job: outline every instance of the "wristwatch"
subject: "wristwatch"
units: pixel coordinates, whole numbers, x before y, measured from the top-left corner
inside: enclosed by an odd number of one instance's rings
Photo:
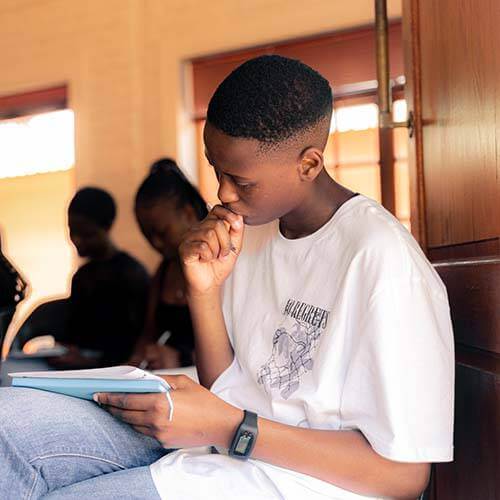
[[[254,447],[258,435],[257,414],[248,410],[244,410],[244,417],[241,423],[235,433],[228,451],[229,456],[245,460],[249,458]]]

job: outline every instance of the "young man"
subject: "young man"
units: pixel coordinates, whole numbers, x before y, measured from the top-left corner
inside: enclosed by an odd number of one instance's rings
[[[173,388],[174,414],[168,421],[168,403],[162,395],[98,395],[97,400],[111,414],[167,447],[184,447],[150,466],[89,478],[99,473],[83,464],[77,478],[82,482],[64,488],[55,464],[41,473],[32,445],[26,450],[27,435],[0,441],[15,456],[0,475],[10,477],[11,484],[29,469],[32,489],[55,492],[47,498],[105,497],[103,491],[135,498],[190,499],[203,498],[266,498],[305,499],[416,498],[426,485],[430,462],[452,460],[453,372],[452,334],[445,288],[412,237],[391,215],[374,202],[337,185],[324,171],[323,152],[328,134],[332,105],[331,88],[321,76],[298,61],[272,56],[254,59],[241,66],[222,83],[211,100],[205,132],[206,153],[219,178],[221,204],[186,235],[180,249],[187,285],[188,299],[196,336],[196,357],[201,386],[184,377],[166,377]],[[73,414],[91,416],[99,425],[112,430],[112,435],[99,438],[99,426],[94,425],[89,441],[102,443],[92,453],[108,463],[102,469],[130,468],[151,463],[161,452],[153,440],[142,439],[95,407],[71,400]],[[0,427],[35,395],[29,390],[29,395],[11,394],[14,409],[0,419]],[[48,448],[45,441],[34,449],[41,455]],[[63,466],[73,472],[71,459],[65,459]],[[72,453],[84,453],[71,444]]]

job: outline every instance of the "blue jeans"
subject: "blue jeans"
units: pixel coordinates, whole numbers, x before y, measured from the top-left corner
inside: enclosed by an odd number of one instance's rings
[[[22,388],[1,388],[0,393],[0,499],[5,500],[32,500],[42,498],[53,500],[68,499],[125,499],[156,500],[160,498],[154,485],[148,466],[168,452],[157,441],[139,433],[101,409],[95,403],[57,394]]]

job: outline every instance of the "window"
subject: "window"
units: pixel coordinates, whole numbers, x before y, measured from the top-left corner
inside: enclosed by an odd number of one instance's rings
[[[60,89],[56,91],[50,90],[0,98],[0,227],[3,251],[21,272],[30,286],[27,298],[20,304],[9,333],[10,338],[33,307],[51,297],[64,295],[68,293],[70,279],[75,263],[74,253],[68,237],[66,217],[67,205],[75,190],[74,165],[74,114],[66,106],[65,96]]]
[[[376,104],[372,103],[349,105],[349,100],[343,100],[340,107],[334,109],[331,131],[325,152],[325,162],[328,173],[337,181],[348,188],[381,202],[381,192],[378,133],[378,108]],[[395,177],[396,217],[410,230],[409,174],[408,169],[407,134],[406,129],[394,129],[394,171]],[[402,121],[406,120],[406,102],[402,99],[394,100],[393,111],[394,120]]]
[[[0,120],[0,179],[5,178],[68,170],[74,166],[74,116],[71,110],[67,109],[21,117],[8,120]]]

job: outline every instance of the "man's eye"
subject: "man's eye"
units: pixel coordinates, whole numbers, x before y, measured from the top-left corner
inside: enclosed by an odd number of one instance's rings
[[[223,175],[230,180],[233,184],[234,185],[241,189],[245,190],[249,189],[255,185],[253,183],[243,182],[239,182],[230,175],[228,174],[223,174],[219,172],[214,168],[214,172],[217,179],[220,184]]]

